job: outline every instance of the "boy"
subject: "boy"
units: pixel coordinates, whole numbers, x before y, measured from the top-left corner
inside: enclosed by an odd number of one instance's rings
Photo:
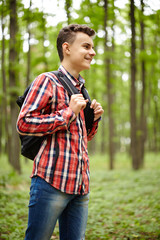
[[[24,135],[41,136],[46,136],[34,161],[30,192],[28,227],[26,231],[25,240],[50,240],[58,218],[59,222],[60,240],[80,240],[85,239],[85,231],[87,222],[89,194],[89,162],[87,148],[87,141],[91,140],[97,131],[98,123],[103,111],[101,105],[94,99],[91,104],[94,111],[94,122],[91,129],[87,132],[85,127],[84,110],[88,101],[84,99],[81,89],[85,81],[79,74],[82,70],[89,69],[92,60],[95,54],[92,37],[96,32],[85,25],[72,24],[60,30],[57,40],[57,48],[61,63],[59,71],[65,75],[79,91],[79,94],[72,95],[70,99],[67,92],[58,80],[54,73],[43,73],[36,78],[33,83],[19,115],[17,123],[17,128],[19,133]]]

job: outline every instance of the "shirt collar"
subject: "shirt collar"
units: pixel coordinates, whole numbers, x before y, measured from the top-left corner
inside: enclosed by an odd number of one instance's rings
[[[67,76],[67,78],[71,81],[74,86],[78,86],[77,85],[81,87],[81,86],[85,84],[85,80],[83,79],[81,75],[79,75],[78,79],[74,77],[61,65],[60,66],[58,70],[60,71]]]

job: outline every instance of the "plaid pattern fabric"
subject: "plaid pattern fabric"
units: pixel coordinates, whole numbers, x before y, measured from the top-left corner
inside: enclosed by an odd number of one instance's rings
[[[33,169],[31,177],[38,175],[39,176],[44,179],[54,187],[68,194],[87,194],[89,191],[89,161],[87,149],[87,142],[91,140],[97,131],[98,121],[94,122],[93,126],[87,137],[84,115],[83,109],[76,118],[75,115],[69,107],[69,102],[70,100],[67,92],[53,73],[49,72],[40,75],[34,80],[22,107],[17,122],[17,130],[20,134],[36,136],[46,136],[37,155],[34,160]],[[58,71],[62,71],[79,90],[80,92],[81,87],[85,80],[81,77],[78,80],[71,76],[61,65]],[[55,161],[57,154],[58,157],[55,163]]]

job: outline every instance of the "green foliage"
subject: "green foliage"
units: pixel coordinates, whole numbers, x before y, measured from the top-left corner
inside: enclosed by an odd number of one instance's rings
[[[148,169],[135,172],[129,169],[124,171],[123,168],[113,171],[105,172],[106,165],[103,159],[97,157],[91,160],[95,162],[92,167],[91,176],[91,186],[90,207],[87,234],[87,239],[155,239],[159,239],[160,230],[160,200],[159,177],[160,171],[156,170],[157,164],[159,165],[160,163],[157,155],[157,160],[153,162],[153,156],[148,157],[147,164],[152,164],[153,169]],[[124,165],[126,162],[125,158],[118,156],[117,161],[122,161]]]
[[[105,49],[104,28],[104,1],[100,0],[81,0],[80,9],[77,10],[73,9],[73,1],[64,1],[65,13],[68,13],[69,21],[72,23],[86,24],[96,30],[96,35],[94,39],[94,44],[96,55],[89,71],[85,71],[81,73],[86,80],[86,85],[92,99],[95,98],[101,103],[105,111],[103,117],[103,122],[100,123],[100,130],[96,137],[95,151],[100,152],[104,140],[106,152],[108,147],[108,137],[109,133],[108,124],[108,105],[105,57],[110,58],[111,81],[113,86],[114,102],[112,109],[113,116],[115,123],[115,139],[117,151],[128,151],[130,143],[130,62],[131,34],[129,14],[129,1],[123,6],[118,6],[118,1],[108,0],[107,29],[107,50]],[[30,31],[30,71],[29,82],[31,82],[40,74],[45,71],[52,71],[58,69],[60,63],[59,60],[56,47],[56,40],[59,30],[68,23],[60,21],[55,24],[55,19],[53,14],[46,13],[33,3],[31,7],[26,8],[23,0],[18,0],[17,11],[18,24],[17,45],[17,62],[13,67],[17,74],[16,85],[10,90],[9,83],[9,45],[10,41],[9,36],[9,1],[3,1],[0,4],[0,13],[3,9],[4,24],[5,30],[4,36],[5,40],[5,57],[4,61],[7,92],[7,101],[12,93],[22,94],[26,86],[26,82],[28,58],[28,41]],[[159,14],[160,10],[152,11],[150,5],[150,1],[145,1],[145,8],[151,10],[143,16],[140,8],[135,0],[136,22],[136,47],[137,81],[136,85],[137,91],[137,116],[140,116],[141,112],[140,106],[141,102],[142,87],[141,78],[141,63],[143,59],[145,63],[146,89],[146,100],[144,109],[145,111],[147,126],[146,151],[158,151],[160,146],[160,130],[159,126],[160,118],[159,82],[160,76],[159,59],[160,45]],[[145,50],[141,51],[140,20],[144,19],[145,29]],[[3,88],[2,81],[0,81],[0,107],[3,107]],[[53,18],[53,24],[51,27],[48,22],[48,17]],[[0,142],[4,142],[5,136],[1,136]],[[0,46],[2,49],[2,39],[0,39]],[[0,128],[4,129],[4,123]],[[102,132],[104,136],[102,139]],[[114,44],[114,50],[112,49]]]
[[[128,156],[120,154],[116,158],[116,170],[112,171],[108,171],[107,163],[108,159],[106,155],[97,155],[90,158],[91,170],[91,176],[90,197],[88,223],[86,233],[86,240],[98,240],[102,239],[107,240],[115,239],[124,240],[141,240],[150,239],[155,240],[160,238],[160,181],[159,177],[160,173],[160,155],[148,154],[146,157],[146,164],[144,170],[136,171],[131,170]],[[6,239],[19,240],[24,238],[24,235],[27,224],[27,209],[29,197],[29,188],[30,182],[29,175],[32,169],[32,161],[29,160],[26,164],[22,159],[22,175],[18,175],[8,164],[5,156],[1,156],[0,163],[2,167],[0,171],[0,239]],[[57,225],[52,239],[58,239],[58,227]]]

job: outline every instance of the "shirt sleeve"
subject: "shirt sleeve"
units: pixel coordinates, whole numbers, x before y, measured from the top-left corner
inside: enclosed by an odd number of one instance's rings
[[[51,82],[50,78],[43,73],[36,78],[32,84],[19,114],[17,122],[17,130],[20,134],[24,135],[41,136],[49,134],[53,134],[55,132],[59,130],[68,130],[71,122],[75,119],[75,115],[69,106],[59,111],[55,111],[55,106],[57,97],[56,95],[57,89],[57,85],[53,81]],[[49,111],[49,107],[53,111]]]

